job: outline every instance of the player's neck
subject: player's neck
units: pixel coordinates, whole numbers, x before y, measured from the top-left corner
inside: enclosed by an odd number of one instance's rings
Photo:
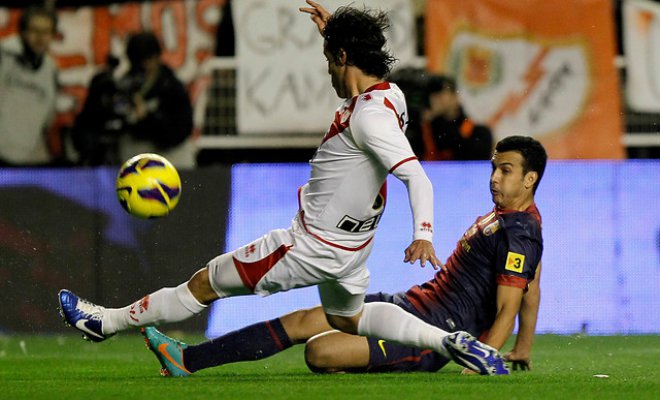
[[[497,207],[503,210],[510,211],[523,211],[527,210],[530,206],[534,204],[534,200],[533,196],[529,196],[531,197],[526,197],[518,199],[503,207]]]
[[[383,79],[369,75],[363,73],[356,69],[353,73],[348,75],[346,81],[348,92],[351,98],[365,92],[369,88],[374,85],[378,83],[383,82]]]

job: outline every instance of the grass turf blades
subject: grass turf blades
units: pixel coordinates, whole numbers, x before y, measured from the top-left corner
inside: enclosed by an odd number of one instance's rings
[[[170,379],[159,376],[159,361],[146,349],[139,333],[117,335],[102,344],[87,343],[76,336],[0,336],[0,397],[4,399],[147,399],[152,398],[185,399],[340,399],[480,399],[490,398],[505,399],[656,399],[660,390],[660,336],[621,336],[605,337],[540,335],[535,342],[532,372],[514,372],[509,376],[496,376],[460,375],[461,368],[453,364],[436,373],[356,374],[317,375],[307,371],[301,345],[265,360],[228,365],[199,372],[185,379]],[[200,336],[183,336],[188,343],[196,343],[204,339]]]

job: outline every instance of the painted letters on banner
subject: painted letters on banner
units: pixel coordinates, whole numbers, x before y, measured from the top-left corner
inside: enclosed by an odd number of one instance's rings
[[[660,3],[646,0],[629,0],[624,3],[624,15],[623,24],[627,74],[626,87],[626,96],[628,103],[632,109],[642,112],[660,112]]]
[[[237,95],[237,125],[240,134],[307,133],[322,136],[329,126],[332,116],[340,101],[332,88],[323,51],[323,43],[316,27],[310,20],[307,14],[300,14],[298,7],[307,5],[302,1],[296,3],[289,0],[241,0],[232,4],[234,25],[236,30],[236,42],[238,70]],[[355,7],[368,6],[388,12],[391,24],[388,34],[388,47],[399,60],[399,65],[407,63],[413,58],[415,47],[414,24],[410,0],[361,0],[350,4]],[[348,2],[341,0],[328,0],[321,3],[331,12]]]
[[[469,116],[492,127],[497,140],[513,134],[531,135],[543,142],[552,158],[623,158],[621,139],[622,126],[617,72],[614,66],[614,32],[611,5],[609,0],[562,0],[549,2],[541,0],[512,0],[505,2],[494,0],[429,0],[427,4],[426,44],[428,64],[430,71],[449,74],[456,78],[462,102]]]

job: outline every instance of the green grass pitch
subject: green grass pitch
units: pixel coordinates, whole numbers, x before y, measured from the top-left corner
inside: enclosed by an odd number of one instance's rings
[[[203,371],[185,379],[163,378],[158,375],[159,365],[137,334],[122,334],[100,344],[84,342],[77,336],[0,336],[0,399],[91,399],[328,399],[508,399],[660,399],[660,336],[621,336],[605,337],[541,335],[536,340],[532,372],[515,372],[510,376],[489,377],[459,375],[460,368],[453,364],[436,373],[362,374],[315,375],[309,372],[304,363],[301,345],[271,358],[257,362],[228,365]],[[189,336],[183,338],[194,344],[203,338]],[[593,375],[608,375],[600,378]]]

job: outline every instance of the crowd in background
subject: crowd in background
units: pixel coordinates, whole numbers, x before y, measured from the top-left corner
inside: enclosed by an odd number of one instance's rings
[[[56,64],[48,54],[48,50],[57,33],[57,17],[50,7],[32,6],[25,8],[20,20],[18,40],[0,42],[0,166],[115,165],[137,153],[154,152],[162,154],[180,167],[195,167],[197,150],[191,137],[193,130],[193,112],[190,97],[183,83],[162,59],[160,38],[151,32],[136,32],[127,38],[125,56],[129,63],[127,68],[118,68],[118,59],[108,54],[108,62],[90,79],[87,96],[72,125],[59,130],[52,128],[58,87]],[[410,121],[406,134],[417,156],[423,160],[484,160],[490,157],[494,140],[491,129],[472,120],[461,105],[460,89],[452,77],[429,74],[423,68],[401,68],[389,78],[402,88],[407,97]],[[226,41],[217,45],[216,55],[234,56],[232,25],[220,25]],[[423,1],[413,1],[417,19],[419,54],[423,54]],[[70,142],[69,151],[62,141]],[[22,1],[15,6],[26,6]],[[52,6],[54,1],[44,2]]]
[[[172,70],[161,61],[162,49],[158,38],[153,32],[136,32],[127,38],[126,57],[130,63],[125,71],[118,73],[116,60],[111,59],[91,80],[87,97],[72,127],[71,138],[78,157],[73,162],[78,165],[116,165],[136,154],[150,152],[162,154],[180,167],[194,167],[195,150],[189,139],[193,128],[192,105],[185,87]],[[26,9],[19,22],[19,41],[0,47],[0,163],[4,166],[36,166],[57,165],[62,155],[54,151],[52,140],[58,136],[49,132],[55,112],[55,103],[58,86],[56,65],[47,52],[57,32],[57,15],[48,8],[34,6]]]
[[[20,19],[18,41],[0,46],[0,90],[3,94],[0,101],[0,162],[2,166],[96,165],[116,165],[138,153],[151,152],[162,154],[179,167],[193,167],[195,163],[195,149],[190,137],[193,130],[193,113],[190,99],[183,84],[162,60],[160,39],[153,32],[136,32],[127,38],[125,55],[130,65],[123,71],[118,71],[119,60],[111,55],[89,82],[88,93],[66,138],[71,142],[75,154],[61,154],[62,145],[52,142],[62,140],[61,132],[53,132],[52,126],[57,90],[57,67],[47,50],[57,34],[57,15],[47,7],[32,6],[25,9]],[[457,160],[488,159],[493,145],[492,135],[487,127],[475,124],[466,116],[461,106],[455,82],[450,77],[432,76],[421,70],[413,70],[399,78],[393,76],[410,98],[422,91],[423,101],[409,101],[412,115],[408,136],[418,156],[425,160]]]

